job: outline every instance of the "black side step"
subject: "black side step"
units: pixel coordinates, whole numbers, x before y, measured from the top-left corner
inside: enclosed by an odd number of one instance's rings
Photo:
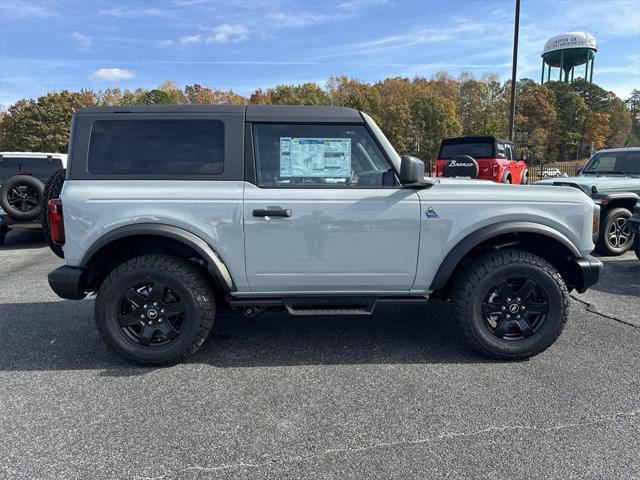
[[[292,315],[369,315],[373,313],[378,303],[397,304],[425,304],[429,299],[425,296],[400,296],[396,297],[388,296],[381,297],[369,296],[335,296],[329,297],[315,296],[308,297],[264,298],[232,298],[228,301],[231,307],[242,307],[263,308],[284,307]]]

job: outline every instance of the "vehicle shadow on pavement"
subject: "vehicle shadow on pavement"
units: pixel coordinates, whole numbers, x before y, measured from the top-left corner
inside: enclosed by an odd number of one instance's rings
[[[0,246],[0,251],[22,250],[27,249],[35,249],[45,247],[47,246],[41,230],[24,230],[16,229],[8,232],[3,246]]]
[[[640,296],[640,261],[634,256],[627,260],[616,260],[605,263],[603,279],[590,288],[596,291],[618,295]]]
[[[357,364],[482,363],[489,361],[464,347],[460,339],[455,324],[450,321],[448,305],[443,302],[435,302],[429,306],[381,307],[372,316],[316,316],[294,317],[282,312],[270,312],[249,320],[234,312],[221,312],[208,339],[188,363],[206,364],[220,368],[276,366]],[[156,369],[133,366],[109,350],[98,335],[93,319],[93,300],[0,304],[0,371],[65,370],[102,370],[104,376],[120,376],[143,375]]]

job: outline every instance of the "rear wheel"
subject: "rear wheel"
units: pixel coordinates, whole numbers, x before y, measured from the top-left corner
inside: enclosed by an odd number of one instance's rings
[[[212,327],[215,311],[214,295],[205,274],[193,263],[183,259],[166,255],[144,255],[125,262],[110,273],[98,291],[95,309],[96,324],[102,337],[111,348],[127,359],[141,364],[154,365],[171,365],[181,361],[194,353],[204,341]]]
[[[461,273],[453,290],[455,296],[452,300],[454,313],[464,337],[473,348],[489,357],[503,359],[525,359],[538,354],[553,344],[560,334],[569,315],[570,299],[565,283],[556,269],[544,259],[528,252],[513,250],[488,252],[471,262]]]
[[[597,248],[598,252],[604,255],[615,256],[623,254],[633,246],[634,236],[633,232],[629,229],[628,220],[632,215],[630,211],[624,208],[613,208],[606,214],[601,222]]]
[[[507,172],[505,172],[502,177],[501,182],[501,183],[506,184],[511,184],[512,182],[511,175]]]

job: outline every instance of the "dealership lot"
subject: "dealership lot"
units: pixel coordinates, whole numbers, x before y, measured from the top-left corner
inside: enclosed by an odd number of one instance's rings
[[[137,478],[142,479],[267,478],[424,478],[430,476],[510,478],[637,478],[640,474],[640,263],[633,253],[605,260],[605,278],[585,295],[575,296],[571,317],[562,337],[551,349],[526,362],[508,363],[489,361],[463,348],[443,302],[424,307],[380,308],[373,317],[293,317],[273,312],[249,321],[236,314],[219,315],[211,338],[189,362],[167,369],[134,368],[106,349],[93,324],[93,300],[62,301],[49,290],[45,274],[62,262],[45,247],[36,232],[10,232],[0,258],[0,478]]]

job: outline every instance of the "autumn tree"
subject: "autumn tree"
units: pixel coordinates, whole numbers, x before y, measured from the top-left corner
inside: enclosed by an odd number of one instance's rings
[[[418,96],[412,103],[410,109],[413,121],[413,128],[417,145],[416,153],[424,160],[428,161],[435,160],[442,138],[458,136],[462,133],[462,128],[455,113],[454,106],[451,100],[424,93]]]
[[[191,85],[187,85],[184,91],[187,103],[194,104],[244,104],[248,103],[248,99],[237,94],[232,91],[226,91],[213,89],[196,84]]]
[[[543,163],[548,160],[548,150],[549,140],[556,121],[557,115],[555,108],[555,97],[552,91],[544,85],[538,84],[531,80],[525,79],[517,83],[516,122],[516,140],[521,154],[527,154],[530,162]]]
[[[635,146],[640,146],[640,90],[634,89],[631,93],[630,97],[624,101],[631,115],[632,123],[629,144]]]
[[[70,124],[73,112],[78,108],[97,105],[97,98],[93,92],[86,90],[78,92],[70,92],[65,90],[60,92],[52,92],[33,100],[19,100],[7,110],[1,125],[0,138],[0,150],[59,152],[67,153]]]

